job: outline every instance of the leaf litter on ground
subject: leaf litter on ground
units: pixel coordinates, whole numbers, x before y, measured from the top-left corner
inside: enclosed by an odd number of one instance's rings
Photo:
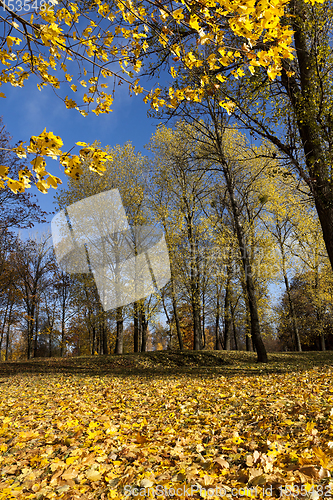
[[[181,498],[253,498],[331,498],[333,462],[333,403],[332,366],[320,366],[303,370],[289,370],[285,373],[265,372],[265,367],[256,365],[244,375],[244,366],[240,362],[239,369],[223,376],[223,367],[209,372],[198,368],[187,373],[147,374],[105,373],[97,375],[70,373],[16,373],[1,377],[0,430],[0,499],[63,499],[166,498],[174,492]]]

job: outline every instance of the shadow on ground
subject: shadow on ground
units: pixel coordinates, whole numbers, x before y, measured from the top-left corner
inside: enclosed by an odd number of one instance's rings
[[[316,367],[333,366],[333,351],[321,352],[287,353],[272,353],[268,355],[268,364],[257,363],[255,354],[241,351],[187,351],[183,352],[161,351],[154,352],[133,354],[102,356],[86,356],[67,358],[36,358],[28,361],[6,362],[0,363],[0,377],[4,378],[18,374],[33,374],[58,373],[91,376],[111,375],[120,376],[145,376],[149,377],[158,376],[180,376],[184,374],[195,377],[249,375],[257,376],[272,373],[283,373],[304,371]]]

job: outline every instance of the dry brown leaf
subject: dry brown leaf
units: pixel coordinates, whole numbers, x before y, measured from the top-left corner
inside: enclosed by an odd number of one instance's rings
[[[144,478],[142,481],[141,479],[140,486],[144,488],[149,488],[153,486],[154,485],[154,481],[150,480],[152,479]]]
[[[318,469],[314,466],[304,466],[299,469],[299,472],[313,479],[319,479],[319,473]]]
[[[67,480],[73,479],[77,477],[78,475],[78,471],[72,468],[68,468],[62,475],[62,479]]]
[[[223,468],[228,469],[230,468],[228,467],[230,467],[228,462],[222,457],[219,457],[213,460]]]
[[[137,433],[136,438],[136,442],[139,444],[144,444],[148,442],[148,440],[146,436],[142,435],[139,433]]]
[[[326,478],[331,477],[330,471],[321,467],[321,468],[318,475],[320,479],[322,479]]]
[[[54,473],[52,477],[51,476],[50,485],[52,486],[57,484],[57,480],[62,474],[64,469],[62,467],[61,469]]]

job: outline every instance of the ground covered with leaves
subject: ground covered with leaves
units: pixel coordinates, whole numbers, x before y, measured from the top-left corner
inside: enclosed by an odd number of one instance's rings
[[[253,353],[209,353],[203,354],[191,353],[157,353],[116,357],[38,360],[23,363],[4,363],[0,365],[0,458],[1,462],[0,499],[75,499],[170,498],[279,498],[323,499],[333,497],[333,386],[331,382],[333,371],[333,353],[272,354],[267,365],[256,364]]]

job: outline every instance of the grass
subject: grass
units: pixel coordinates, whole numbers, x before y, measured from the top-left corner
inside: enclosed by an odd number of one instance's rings
[[[36,358],[26,361],[4,362],[0,364],[0,377],[5,377],[20,373],[40,374],[47,373],[57,373],[101,375],[113,374],[120,375],[152,375],[156,374],[164,376],[191,373],[206,375],[211,374],[229,376],[240,374],[256,375],[266,373],[280,373],[299,372],[316,367],[333,366],[333,351],[319,352],[306,352],[270,353],[266,364],[256,362],[256,354],[243,351],[186,351],[182,352],[174,351],[153,351],[155,352],[101,356],[84,356],[64,358]]]

